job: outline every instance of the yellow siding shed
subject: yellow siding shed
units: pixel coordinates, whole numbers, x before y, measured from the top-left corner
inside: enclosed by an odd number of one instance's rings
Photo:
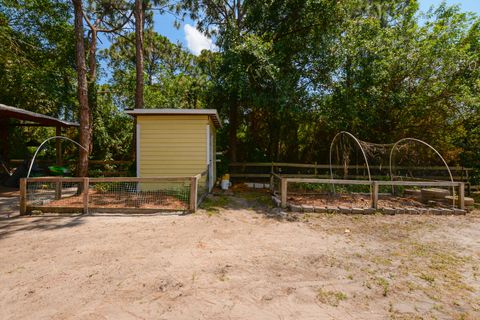
[[[126,112],[136,118],[136,149],[137,177],[182,176],[193,176],[208,170],[210,181],[212,182],[211,187],[216,178],[215,152],[216,142],[216,129],[221,126],[216,110],[206,109],[134,109]]]

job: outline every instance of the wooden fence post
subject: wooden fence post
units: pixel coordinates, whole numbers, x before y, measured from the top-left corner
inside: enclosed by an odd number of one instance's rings
[[[376,181],[372,181],[371,190],[371,207],[375,209],[378,209],[378,195],[379,187],[377,182]]]
[[[270,190],[273,194],[274,190],[274,186],[273,188],[274,180],[274,176],[273,178],[274,171],[273,162],[271,162],[270,179]]]
[[[465,208],[465,183],[461,182],[459,185],[459,205],[461,210],[464,210]]]
[[[62,195],[62,182],[60,181],[56,182],[55,183],[55,199],[57,200],[61,199]]]
[[[84,177],[83,180],[83,212],[84,214],[88,214],[88,210],[89,194],[89,179],[88,177]]]
[[[19,207],[20,215],[24,215],[26,214],[27,200],[27,179],[25,178],[21,178],[20,181],[20,196]]]
[[[198,177],[196,176],[190,178],[190,194],[189,205],[189,209],[191,212],[195,212],[197,209],[197,199],[198,181]]]
[[[281,181],[281,207],[284,208],[286,207],[287,203],[287,182],[288,182],[287,178],[281,178],[280,183]]]
[[[317,161],[315,161],[314,166],[315,166],[314,169],[314,174],[316,177],[318,173],[317,170]]]

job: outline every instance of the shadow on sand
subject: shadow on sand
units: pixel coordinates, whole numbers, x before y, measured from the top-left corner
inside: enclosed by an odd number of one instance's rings
[[[158,215],[167,216],[177,216],[188,215],[188,213],[182,212],[171,212],[169,213],[137,214],[89,214],[85,215],[81,214],[45,214],[37,216],[17,216],[9,218],[0,218],[0,240],[5,238],[12,234],[20,232],[58,230],[56,229],[73,228],[82,225],[89,219],[97,217],[149,217]],[[227,194],[219,193],[208,196],[199,208],[204,210],[209,214],[214,214],[221,210],[230,209],[235,210],[242,209],[246,209],[263,216],[274,219],[280,219],[272,205],[271,197],[268,191],[245,191],[243,190]]]
[[[19,232],[32,231],[36,230],[41,231],[53,230],[67,228],[72,228],[80,225],[84,223],[84,216],[78,215],[76,216],[21,216],[23,217],[18,216],[13,218],[0,220],[0,239],[6,238],[11,234]]]

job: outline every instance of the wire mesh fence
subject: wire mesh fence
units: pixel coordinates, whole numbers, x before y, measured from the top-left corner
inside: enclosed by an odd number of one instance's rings
[[[90,180],[89,185],[88,207],[92,209],[97,208],[137,208],[154,209],[159,208],[167,210],[186,210],[189,208],[190,186],[190,179],[174,181],[143,181],[139,182],[133,181],[100,181]]]
[[[209,192],[209,179],[208,170],[203,172],[198,176],[197,187],[197,205],[201,203],[203,199]]]
[[[47,180],[33,181],[29,181],[26,188],[27,190],[26,202],[28,206],[39,207],[54,206],[66,206],[83,208],[81,193],[83,183],[81,179],[68,179],[71,181],[63,181],[59,180],[51,181]]]
[[[22,179],[20,191],[21,199],[20,203],[21,213],[31,212],[33,210],[39,210],[45,212],[122,212],[130,213],[152,211],[195,211],[197,206],[197,195],[203,196],[208,190],[208,177],[199,175],[192,177],[172,177],[138,178],[121,177],[111,178],[74,178],[52,177]]]
[[[279,195],[281,192],[281,176],[280,176],[276,174],[272,174],[271,176],[270,183],[270,188],[271,192],[275,195]]]

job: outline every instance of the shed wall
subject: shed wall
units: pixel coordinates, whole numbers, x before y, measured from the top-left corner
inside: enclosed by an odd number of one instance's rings
[[[191,176],[198,174],[206,170],[207,166],[207,144],[206,125],[212,123],[207,115],[149,115],[145,116],[137,115],[138,133],[137,159],[138,165],[138,170],[137,174],[139,177],[170,176],[184,175]]]
[[[216,157],[216,149],[217,151],[216,143],[217,145],[216,136],[216,132],[217,128],[214,124],[212,120],[209,117],[209,122],[213,135],[213,174],[214,180],[213,180],[215,183],[217,170]]]

